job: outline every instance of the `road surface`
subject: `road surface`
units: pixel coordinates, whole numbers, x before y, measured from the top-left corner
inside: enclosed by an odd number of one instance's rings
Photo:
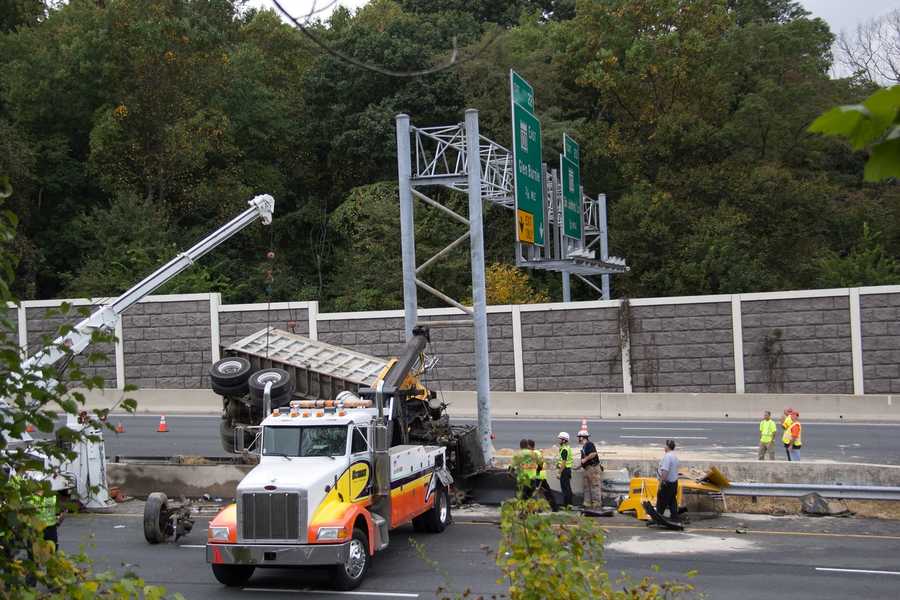
[[[608,445],[661,448],[665,438],[676,438],[681,450],[717,453],[756,459],[757,422],[741,421],[615,421],[591,421],[589,425],[594,442]],[[167,415],[169,433],[156,433],[160,417],[142,416],[112,417],[113,422],[122,421],[126,430],[124,434],[105,433],[107,456],[165,456],[177,454],[211,456],[225,456],[219,440],[219,417],[211,415],[199,416]],[[872,424],[804,422],[804,459],[900,465],[900,424]],[[517,448],[520,438],[532,438],[541,446],[548,447],[556,442],[558,433],[564,430],[574,437],[581,424],[576,420],[494,420],[495,448]],[[775,457],[784,458],[780,452]]]
[[[705,597],[725,600],[753,598],[788,585],[792,600],[817,600],[834,598],[879,599],[895,597],[900,578],[900,562],[896,551],[900,542],[900,523],[858,519],[804,519],[740,515],[697,522],[685,533],[652,530],[628,517],[617,517],[604,522],[608,532],[605,555],[609,572],[614,579],[624,570],[633,580],[649,574],[661,580],[685,580],[686,572],[696,570],[699,574],[690,580]],[[216,583],[205,560],[205,519],[198,520],[193,533],[176,544],[150,546],[143,540],[141,515],[76,515],[68,518],[59,531],[64,550],[75,551],[83,545],[98,569],[131,570],[148,581],[193,600],[240,598],[333,598],[337,596],[368,598],[436,598],[438,588],[490,597],[503,589],[496,583],[500,573],[487,553],[497,548],[500,533],[494,523],[456,522],[440,535],[414,534],[409,526],[393,532],[390,547],[375,557],[369,575],[357,592],[336,593],[328,588],[327,572],[318,569],[302,572],[286,569],[258,570],[245,589],[227,589]],[[736,524],[747,528],[748,534],[735,534]],[[423,555],[435,563],[427,565]]]

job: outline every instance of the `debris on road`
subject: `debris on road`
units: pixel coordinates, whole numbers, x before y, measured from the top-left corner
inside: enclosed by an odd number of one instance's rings
[[[813,492],[800,497],[801,505],[801,509],[804,514],[815,516],[835,516],[848,517],[854,514],[839,500],[828,500],[824,498],[816,492]]]

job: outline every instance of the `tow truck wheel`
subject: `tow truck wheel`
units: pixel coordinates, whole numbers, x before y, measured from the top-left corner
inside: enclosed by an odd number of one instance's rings
[[[244,585],[249,581],[255,570],[255,566],[249,565],[234,565],[212,564],[213,575],[219,583],[229,587],[239,587]]]
[[[338,589],[344,591],[352,590],[358,587],[362,581],[369,567],[370,561],[368,535],[359,528],[354,528],[353,535],[349,543],[348,553],[345,563],[334,567],[334,586]]]
[[[446,487],[440,486],[435,492],[435,498],[433,507],[421,517],[424,519],[425,530],[431,533],[441,533],[450,524],[451,518],[449,495]]]
[[[151,544],[156,544],[165,542],[170,535],[169,531],[170,525],[169,521],[168,500],[166,494],[159,492],[154,492],[149,495],[145,504],[144,511],[143,523],[145,539]]]

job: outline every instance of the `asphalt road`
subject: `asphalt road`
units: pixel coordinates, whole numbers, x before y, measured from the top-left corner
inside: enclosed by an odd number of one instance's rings
[[[633,580],[649,574],[660,580],[686,580],[685,574],[695,569],[699,574],[690,580],[707,599],[743,599],[786,593],[794,600],[842,598],[869,599],[896,597],[900,566],[896,551],[900,542],[900,525],[850,519],[805,519],[815,525],[795,527],[773,518],[759,517],[749,524],[749,534],[734,534],[734,518],[698,522],[687,534],[652,530],[625,517],[609,520],[606,556],[608,570],[614,580],[624,570]],[[502,590],[497,583],[499,572],[488,552],[497,548],[499,533],[496,524],[456,522],[441,535],[416,534],[404,527],[393,534],[390,547],[376,556],[367,578],[357,592],[337,593],[328,589],[327,571],[271,569],[257,571],[245,589],[227,589],[216,583],[205,560],[204,548],[206,520],[198,520],[193,533],[176,544],[150,546],[143,540],[140,515],[77,515],[68,518],[60,530],[63,548],[71,552],[83,547],[99,569],[130,570],[152,584],[161,585],[192,600],[220,598],[332,598],[336,595],[375,598],[436,598],[438,588],[488,597]]]
[[[667,437],[675,438],[682,450],[717,452],[756,458],[757,423],[744,421],[615,421],[591,421],[589,425],[594,441],[602,444],[660,448]],[[219,440],[219,416],[171,416],[167,417],[169,433],[156,433],[160,417],[148,416],[113,417],[112,421],[121,421],[127,430],[123,434],[106,433],[107,456],[165,456],[177,454],[211,456],[225,456]],[[900,424],[817,423],[805,421],[803,459],[809,460],[821,459],[882,464],[900,464]],[[573,436],[580,426],[580,421],[528,420],[494,420],[495,448],[517,448],[520,438],[527,437],[546,447],[556,442],[556,436],[563,429]],[[778,459],[783,458],[781,453],[776,453]]]

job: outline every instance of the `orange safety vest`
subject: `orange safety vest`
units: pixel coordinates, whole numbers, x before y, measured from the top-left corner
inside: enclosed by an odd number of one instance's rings
[[[782,425],[783,429],[782,442],[785,444],[790,444],[792,441],[791,433],[790,433],[793,422],[793,418],[789,415],[784,418]]]
[[[801,423],[797,422],[791,426],[790,431],[792,442],[794,447],[802,447],[802,427]]]

